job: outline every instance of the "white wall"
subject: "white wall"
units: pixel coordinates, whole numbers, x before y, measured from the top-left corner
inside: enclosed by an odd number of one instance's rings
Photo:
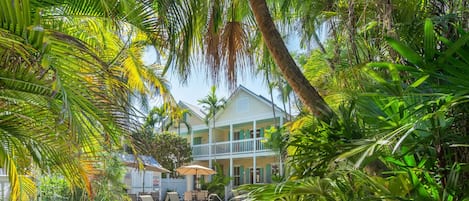
[[[168,190],[170,191],[174,191],[178,192],[179,197],[183,197],[184,196],[184,192],[186,192],[187,188],[187,184],[186,179],[163,178],[161,181],[161,193],[160,200],[164,200],[167,192]]]
[[[133,194],[137,194],[140,192],[160,192],[160,198],[161,196],[161,173],[159,172],[147,171],[140,171],[134,168],[127,168],[127,173],[124,179],[124,183],[127,185],[128,191],[126,192]]]
[[[9,200],[10,190],[10,185],[8,177],[8,175],[5,175],[0,173],[0,200]]]

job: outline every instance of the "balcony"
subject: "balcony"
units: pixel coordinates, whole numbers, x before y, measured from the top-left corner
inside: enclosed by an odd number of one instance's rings
[[[270,151],[272,150],[268,148],[262,143],[263,138],[259,138],[255,139],[247,139],[241,140],[212,143],[212,156],[223,156],[239,154],[248,154],[254,152],[254,142],[255,146],[256,152],[261,152]],[[192,150],[192,154],[194,158],[201,157],[209,157],[209,144],[201,144],[199,145],[193,145]],[[232,152],[231,150],[232,147]]]

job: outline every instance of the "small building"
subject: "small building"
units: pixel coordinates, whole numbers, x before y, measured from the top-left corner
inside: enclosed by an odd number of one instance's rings
[[[139,155],[137,159],[135,156],[130,154],[120,154],[119,157],[127,167],[127,171],[124,178],[124,184],[126,184],[128,194],[138,195],[145,194],[150,194],[157,195],[158,198],[161,198],[161,174],[164,173],[171,172],[164,168],[151,156]],[[139,161],[141,164],[143,169],[139,169]]]

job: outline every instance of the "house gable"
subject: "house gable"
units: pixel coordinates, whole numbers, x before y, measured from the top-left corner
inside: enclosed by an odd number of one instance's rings
[[[228,122],[234,120],[249,120],[258,116],[272,115],[272,107],[269,101],[260,96],[255,94],[244,87],[240,86],[228,99],[224,110],[219,113],[216,118],[216,122]],[[276,111],[279,115],[282,112],[276,107]]]
[[[188,114],[185,118],[186,118],[186,122],[190,125],[193,126],[205,124],[204,119],[204,114],[199,107],[195,106],[185,102],[180,101],[179,104],[181,107],[187,109],[189,113]]]

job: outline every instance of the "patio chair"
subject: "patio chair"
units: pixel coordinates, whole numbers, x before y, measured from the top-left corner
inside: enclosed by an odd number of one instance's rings
[[[153,201],[159,201],[159,192],[151,192],[151,196],[153,199]]]
[[[199,201],[206,201],[208,197],[208,191],[199,191],[197,192],[196,193],[196,200]]]
[[[179,196],[177,192],[167,192],[165,199],[165,201],[179,201]]]
[[[139,200],[144,201],[153,201],[153,198],[149,195],[142,195],[138,197],[141,199]]]
[[[192,193],[193,192],[188,191],[184,193],[184,199],[182,200],[187,201],[192,201],[193,200]]]

